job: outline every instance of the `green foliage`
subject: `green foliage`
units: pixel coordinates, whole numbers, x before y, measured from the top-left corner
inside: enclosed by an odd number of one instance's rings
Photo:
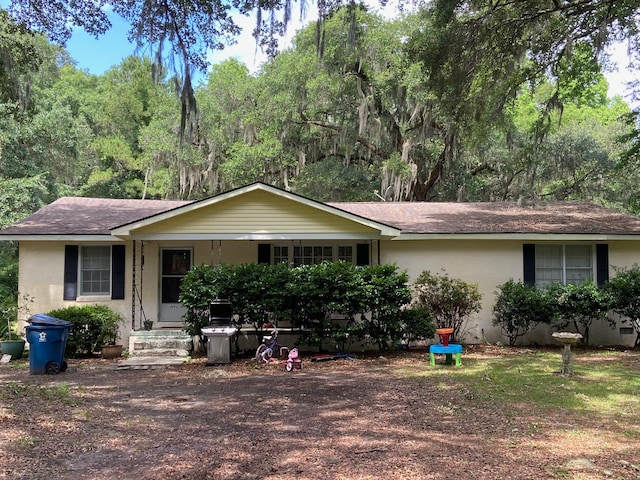
[[[498,287],[499,291],[493,309],[493,324],[501,326],[501,331],[509,339],[509,345],[514,345],[518,337],[523,336],[538,323],[551,323],[554,313],[547,291],[534,286],[530,286],[510,280]]]
[[[367,320],[362,323],[363,329],[358,339],[366,339],[377,344],[380,351],[385,350],[390,340],[400,339],[406,331],[407,325],[403,323],[403,318],[400,309],[411,301],[411,291],[408,285],[408,276],[406,272],[399,272],[396,265],[371,265],[361,268],[361,288],[355,292],[350,292],[349,295],[358,295],[362,304],[360,314]]]
[[[299,194],[323,202],[346,201],[366,201],[372,199],[372,194],[378,187],[379,180],[369,168],[364,168],[360,165],[345,165],[341,159],[332,156],[306,166],[291,182],[292,188]]]
[[[182,280],[179,300],[187,309],[184,328],[185,332],[192,336],[202,336],[201,329],[209,324],[209,311],[210,303],[215,299],[230,299],[234,292],[233,284],[235,269],[232,265],[224,264],[211,266],[203,264],[192,268]]]
[[[296,33],[292,46],[267,62],[256,75],[235,59],[212,66],[206,82],[194,89],[197,105],[184,102],[191,96],[188,89],[175,96],[185,78],[172,78],[169,71],[146,58],[130,57],[100,76],[91,75],[73,66],[66,52],[43,36],[31,34],[4,15],[0,20],[0,52],[8,63],[0,78],[0,177],[18,179],[40,176],[51,199],[66,191],[87,196],[130,198],[201,198],[258,179],[322,201],[364,201],[382,197],[388,200],[494,200],[526,198],[589,200],[640,212],[635,186],[639,182],[635,160],[636,121],[625,126],[618,118],[630,112],[623,100],[607,100],[607,87],[594,56],[599,46],[589,41],[573,42],[558,50],[568,24],[550,10],[523,23],[532,8],[525,2],[511,2],[488,9],[486,4],[470,2],[435,2],[419,13],[390,21],[359,7],[341,9],[336,4],[320,24],[313,23]],[[191,142],[179,136],[188,126],[181,122],[181,109],[193,117]],[[584,16],[597,15],[600,7],[590,0]],[[613,8],[610,19],[625,17],[623,9]],[[630,154],[616,167],[616,160],[626,147]],[[505,24],[515,27],[505,34]]]
[[[316,265],[303,265],[292,268],[285,264],[270,265],[258,264],[199,266],[193,268],[185,277],[181,287],[180,300],[188,309],[185,321],[185,330],[192,335],[201,335],[200,329],[208,324],[208,308],[212,299],[225,298],[231,302],[236,325],[252,325],[260,342],[267,325],[286,322],[309,330],[302,341],[306,344],[321,347],[327,342],[344,352],[355,342],[375,343],[382,349],[387,348],[389,342],[400,337],[404,331],[400,318],[400,308],[410,301],[410,289],[406,286],[407,278],[406,273],[399,273],[396,266],[379,266],[357,267],[347,262],[324,262]],[[339,313],[340,321],[331,317]]]
[[[586,282],[579,285],[569,284],[556,284],[548,287],[548,295],[551,296],[555,313],[553,325],[558,329],[564,329],[571,324],[576,332],[582,334],[584,343],[589,344],[589,328],[595,320],[599,322],[606,321],[612,329],[616,323],[607,315],[612,305],[612,297],[609,289],[603,288],[592,282]]]
[[[47,184],[44,174],[33,177],[16,179],[4,179],[0,177],[0,228],[4,228],[23,219],[36,211],[54,199],[50,191],[51,186]]]
[[[83,305],[81,306],[71,306],[50,311],[47,315],[74,323],[66,344],[65,355],[71,358],[90,355],[102,346],[115,344],[117,339],[119,326],[125,321],[119,313],[104,305]]]
[[[640,344],[640,265],[635,264],[630,267],[616,269],[616,275],[610,280],[606,286],[612,297],[612,310],[625,318],[624,321],[630,321],[636,332],[635,348]]]
[[[431,339],[435,335],[436,327],[429,309],[424,306],[414,304],[400,311],[400,319],[402,335],[402,339],[406,340],[408,348],[412,342]]]
[[[459,279],[450,278],[446,272],[441,275],[433,274],[429,271],[423,271],[413,283],[417,303],[429,309],[435,321],[437,328],[453,328],[452,341],[463,339],[467,322],[471,314],[480,312],[482,297],[478,290],[477,284],[471,284]]]

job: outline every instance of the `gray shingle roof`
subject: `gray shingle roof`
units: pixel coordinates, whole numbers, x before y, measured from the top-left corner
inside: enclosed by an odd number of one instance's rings
[[[89,235],[110,234],[110,229],[120,225],[151,216],[186,204],[191,202],[179,201],[121,199],[110,199],[79,197],[63,197],[44,207],[22,221],[0,232],[5,235]]]
[[[359,203],[333,203],[329,205],[374,221],[401,229],[403,233],[430,234],[464,234],[481,233],[498,234],[515,233],[592,234],[617,235],[640,234],[640,221],[638,217],[582,202],[562,202],[543,204],[534,207],[517,205],[512,203],[453,203],[363,202]],[[78,197],[64,197],[43,208],[26,219],[0,232],[1,235],[109,235],[112,228],[132,222],[188,204],[188,201],[137,200],[105,199]]]
[[[411,203],[381,202],[335,203],[334,206],[375,221],[386,223],[401,229],[402,233],[435,234],[468,234],[477,233],[503,234],[507,233],[532,234],[546,233],[563,234],[640,234],[640,218],[585,202],[560,202],[541,204],[534,206],[520,206],[514,203],[502,202],[454,203],[413,202]]]

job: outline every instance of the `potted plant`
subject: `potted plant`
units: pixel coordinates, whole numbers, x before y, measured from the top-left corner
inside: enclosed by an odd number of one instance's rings
[[[117,344],[119,328],[120,324],[124,323],[124,318],[118,313],[109,309],[105,309],[102,319],[101,332],[100,338],[102,358],[116,358],[122,356],[123,344]]]
[[[17,314],[17,306],[9,301],[5,300],[0,305],[0,311],[6,320],[6,324],[3,324],[0,328],[0,350],[3,355],[11,355],[11,360],[17,359],[21,358],[24,352],[25,344],[25,340],[18,338],[12,338],[12,335],[18,336],[12,324]]]
[[[153,321],[148,319],[145,319],[143,322],[143,326],[146,331],[148,331],[152,330],[153,326]]]

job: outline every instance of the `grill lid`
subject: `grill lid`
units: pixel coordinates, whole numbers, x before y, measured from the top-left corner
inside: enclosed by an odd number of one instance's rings
[[[210,303],[209,320],[210,325],[221,326],[228,326],[231,324],[232,312],[231,301],[224,299],[215,299]]]

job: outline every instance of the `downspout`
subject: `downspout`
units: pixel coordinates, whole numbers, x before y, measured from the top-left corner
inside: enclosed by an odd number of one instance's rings
[[[381,259],[380,247],[381,243],[380,239],[378,239],[377,242],[378,243],[377,248],[377,261],[378,265],[380,265]]]
[[[144,253],[144,240],[141,240],[140,247],[140,287],[137,291],[139,301],[140,305],[140,313],[141,323],[140,327],[142,327],[142,322],[147,320],[146,315],[144,311],[142,299],[143,285],[143,279],[144,277],[143,272],[145,260]]]
[[[136,242],[137,241],[133,240],[132,268],[132,313],[131,326],[132,330],[135,330],[136,306],[136,246]]]

